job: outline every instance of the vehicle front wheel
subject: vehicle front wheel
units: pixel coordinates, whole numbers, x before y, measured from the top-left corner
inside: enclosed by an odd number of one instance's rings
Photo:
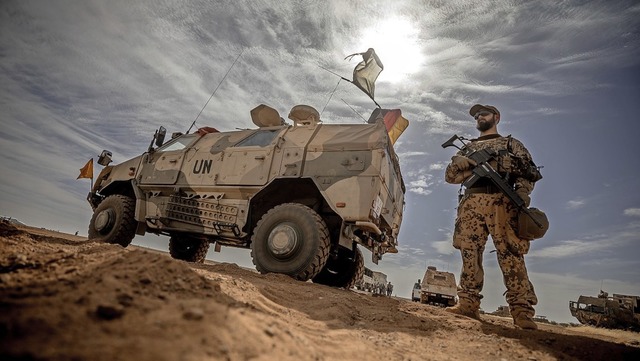
[[[315,211],[305,205],[294,203],[287,203],[275,207],[268,211],[258,222],[253,232],[251,247],[251,256],[256,269],[261,273],[282,273],[303,281],[309,280],[317,274],[325,264],[327,260],[330,241],[329,233],[325,222]]]
[[[137,225],[134,215],[136,202],[135,199],[122,195],[111,195],[104,199],[95,209],[89,225],[88,236],[89,239],[112,244],[118,244],[124,247],[128,246],[134,238]]]
[[[345,248],[340,247],[335,255],[330,256],[325,266],[318,275],[313,278],[313,282],[335,287],[340,287],[348,289],[352,288],[356,283],[362,279],[364,272],[364,259],[360,249],[356,247],[355,252]]]
[[[169,241],[169,251],[171,256],[175,259],[183,260],[188,262],[203,263],[205,260],[210,245],[209,241],[186,236],[172,235]]]

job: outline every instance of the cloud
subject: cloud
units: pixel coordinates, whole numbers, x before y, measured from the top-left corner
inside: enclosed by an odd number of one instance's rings
[[[566,208],[572,210],[580,209],[581,208],[585,206],[586,202],[585,200],[581,198],[576,198],[578,199],[571,200],[566,203]]]
[[[450,254],[456,250],[453,248],[451,240],[447,240],[443,241],[435,241],[430,243],[431,246],[435,249],[438,254],[442,254],[446,255]]]
[[[401,158],[406,157],[410,157],[426,155],[427,153],[423,151],[406,151],[404,152],[398,152],[398,156]]]
[[[635,244],[640,237],[640,230],[633,222],[622,229],[616,228],[616,232],[609,234],[590,234],[581,239],[559,241],[557,245],[529,252],[529,257],[538,257],[546,259],[567,258],[572,258],[581,257],[587,255],[592,259],[597,258],[603,258],[603,254],[614,255],[621,261],[627,254],[626,248],[631,247],[636,248]]]
[[[422,173],[425,170],[421,170],[419,175],[417,175],[415,179],[408,181],[407,185],[409,191],[417,194],[426,196],[432,193],[432,189],[429,189],[436,183],[432,181],[434,175]]]
[[[629,208],[624,210],[623,214],[627,216],[638,217],[640,217],[640,208]]]
[[[409,190],[410,192],[425,196],[427,196],[433,192],[432,190],[427,189],[423,187],[417,186],[419,187],[411,187]]]
[[[596,251],[605,249],[611,246],[605,242],[587,242],[580,240],[567,240],[565,241],[561,241],[559,245],[549,247],[539,250],[531,252],[528,256],[530,257],[555,258],[561,258],[574,257],[586,254],[590,254]]]

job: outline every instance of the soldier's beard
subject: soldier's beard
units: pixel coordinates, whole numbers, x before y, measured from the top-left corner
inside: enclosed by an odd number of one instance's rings
[[[495,115],[493,115],[491,119],[487,120],[480,120],[477,124],[476,129],[480,131],[480,132],[484,132],[492,128],[496,123]]]

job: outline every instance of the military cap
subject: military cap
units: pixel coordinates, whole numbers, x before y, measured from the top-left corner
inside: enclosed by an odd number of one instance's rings
[[[499,111],[496,107],[489,105],[474,104],[471,108],[469,112],[472,117],[477,113],[482,110],[487,110],[495,114],[500,115]]]

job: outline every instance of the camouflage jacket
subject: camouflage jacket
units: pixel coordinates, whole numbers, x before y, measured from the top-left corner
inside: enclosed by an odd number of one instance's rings
[[[489,148],[497,152],[499,155],[496,160],[490,162],[494,169],[503,176],[508,176],[508,182],[514,186],[514,189],[525,188],[528,194],[533,190],[535,182],[542,178],[542,177],[529,152],[520,141],[510,136],[504,137],[498,134],[479,137],[471,140],[466,147],[472,151]],[[446,168],[445,177],[445,182],[456,184],[461,183],[472,174],[470,170],[464,171],[459,169],[454,164],[450,163]],[[461,155],[461,150],[456,155]]]

